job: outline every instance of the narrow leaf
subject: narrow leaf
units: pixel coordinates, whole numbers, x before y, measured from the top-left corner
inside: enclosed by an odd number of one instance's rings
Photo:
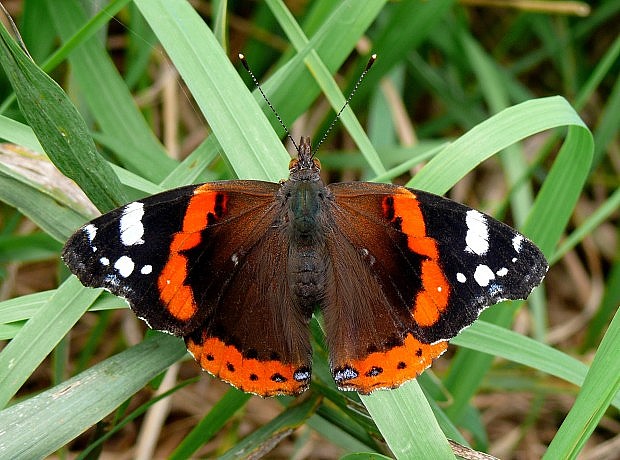
[[[49,76],[42,71],[30,60],[9,35],[3,25],[0,29],[0,59],[16,93],[21,110],[51,159],[64,174],[81,184],[84,191],[99,209],[106,210],[119,206],[123,201],[123,195],[119,181],[105,161],[100,157],[90,136],[84,121],[64,92]]]

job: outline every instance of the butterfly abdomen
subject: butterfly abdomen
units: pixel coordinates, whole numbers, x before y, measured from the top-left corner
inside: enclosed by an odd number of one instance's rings
[[[303,308],[310,316],[315,306],[323,300],[325,294],[327,279],[327,270],[328,264],[324,249],[320,252],[310,248],[297,247],[292,244],[289,248],[289,252],[287,272],[292,294],[296,301],[296,304]]]

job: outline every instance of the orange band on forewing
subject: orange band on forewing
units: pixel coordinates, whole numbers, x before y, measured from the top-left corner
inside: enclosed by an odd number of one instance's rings
[[[227,202],[226,195],[214,190],[207,184],[206,184],[194,190],[194,195],[190,200],[188,207],[185,213],[182,232],[189,233],[200,232],[205,229],[208,223],[208,214],[210,213],[214,216],[220,217],[226,210]],[[221,209],[216,209],[218,205],[217,200],[219,196],[221,201],[219,205]]]
[[[395,216],[402,218],[401,227],[403,232],[409,236],[417,238],[426,238],[426,231],[424,219],[415,195],[403,188],[401,193],[393,195],[393,204]]]
[[[188,349],[204,370],[244,391],[264,396],[272,396],[280,394],[295,395],[301,393],[307,388],[310,376],[309,369],[307,371],[308,378],[301,381],[295,380],[295,372],[299,370],[298,366],[283,363],[276,360],[269,360],[263,361],[253,358],[244,358],[241,352],[232,345],[227,345],[219,339],[211,337],[205,339],[201,345],[189,338],[186,343]]]
[[[413,315],[416,322],[421,326],[431,326],[437,323],[440,318],[441,313],[445,310],[448,304],[449,291],[449,287],[442,271],[436,261],[430,260],[426,260],[422,262],[422,281],[424,288],[416,297]]]
[[[204,185],[195,190],[186,210],[181,230],[174,235],[170,247],[170,255],[167,262],[158,278],[158,287],[161,299],[170,314],[179,321],[187,321],[195,315],[197,308],[191,287],[185,284],[188,273],[187,259],[183,252],[193,248],[201,243],[201,231],[207,227],[209,213],[214,217],[220,217],[226,210],[226,196]],[[216,202],[219,195],[221,202]]]
[[[421,275],[422,289],[417,295],[414,301],[413,316],[416,322],[421,326],[432,326],[440,319],[440,315],[447,308],[449,297],[450,287],[439,264],[439,253],[436,240],[427,236],[424,217],[415,194],[402,188],[402,192],[393,196],[394,217],[401,217],[401,230],[407,235],[409,250],[428,258],[422,261],[422,271]]]
[[[363,359],[353,361],[347,364],[357,373],[357,377],[348,379],[340,384],[340,388],[353,390],[366,394],[376,389],[383,388],[394,388],[409,380],[415,378],[431,365],[432,361],[444,353],[448,346],[447,342],[440,342],[433,344],[426,344],[419,341],[410,334],[405,337],[403,345],[395,347],[385,352],[375,352]]]
[[[437,259],[439,255],[436,242],[433,238],[423,236],[421,237],[409,237],[408,246],[410,249],[418,254],[425,256],[431,259]]]

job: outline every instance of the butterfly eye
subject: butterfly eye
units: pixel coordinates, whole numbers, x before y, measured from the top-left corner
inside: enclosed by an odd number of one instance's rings
[[[290,160],[289,165],[289,170],[290,170],[296,167],[297,163],[298,163],[298,159],[296,158],[294,158]]]
[[[313,158],[313,162],[315,167],[319,169],[321,169],[321,165],[319,159],[315,158]]]

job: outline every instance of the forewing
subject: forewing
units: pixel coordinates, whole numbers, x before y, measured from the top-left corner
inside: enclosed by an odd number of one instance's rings
[[[276,184],[254,181],[230,181],[183,187],[157,194],[126,205],[101,216],[80,228],[67,242],[63,251],[64,261],[85,286],[102,287],[126,299],[135,313],[153,328],[182,336],[194,330],[208,314],[208,309],[197,301],[204,298],[217,297],[232,275],[235,265],[232,259],[234,254],[249,250],[266,231],[273,218]],[[190,261],[186,255],[187,250],[199,248],[200,256]],[[193,288],[199,280],[202,284],[199,292],[193,292]]]

